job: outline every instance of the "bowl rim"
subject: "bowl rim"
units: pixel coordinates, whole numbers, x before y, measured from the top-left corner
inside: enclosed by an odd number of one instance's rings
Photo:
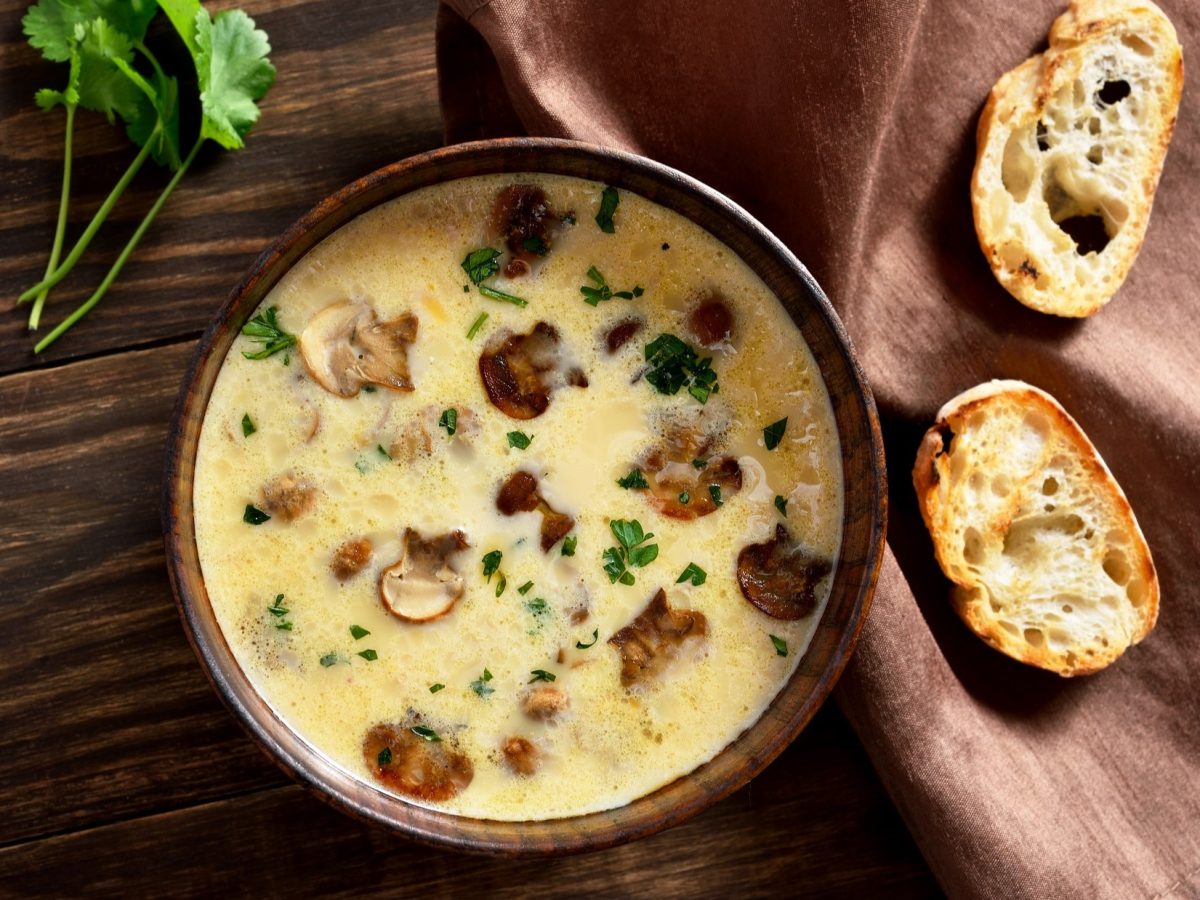
[[[185,373],[169,426],[161,498],[161,516],[170,582],[186,636],[214,690],[257,746],[292,778],[326,802],[356,818],[433,847],[510,856],[548,856],[603,849],[644,837],[682,822],[742,787],[779,755],[805,727],[828,696],[846,666],[865,623],[882,562],[887,515],[886,472],[881,430],[873,397],[845,329],[820,286],[790,250],[748,212],[716,190],[678,170],[633,153],[572,140],[521,137],[484,140],[435,149],[381,167],[324,198],[290,226],[258,256],[205,329]],[[639,193],[628,181],[660,184],[743,233],[795,280],[845,366],[867,438],[865,505],[869,535],[850,615],[813,688],[783,727],[776,727],[762,746],[736,770],[707,785],[678,788],[732,753],[747,736],[758,729],[800,675],[813,641],[765,712],[705,764],[614,810],[529,822],[478,819],[407,803],[344,771],[287,725],[255,690],[231,652],[214,617],[202,615],[208,601],[197,559],[194,570],[199,592],[188,583],[185,561],[196,554],[191,496],[196,443],[211,392],[197,396],[198,379],[210,371],[214,380],[229,347],[214,360],[219,340],[232,330],[231,343],[244,320],[288,270],[323,239],[367,210],[432,184],[481,175],[520,172],[581,177]],[[437,177],[390,192],[389,187],[447,166],[495,165],[495,169]],[[569,170],[573,164],[606,168],[616,176],[603,179]],[[562,158],[562,164],[509,165],[510,160],[528,161],[550,155]],[[714,228],[660,199],[652,199],[710,231]],[[348,213],[357,200],[367,204]],[[819,368],[828,390],[828,372]],[[840,549],[835,579],[843,562]]]

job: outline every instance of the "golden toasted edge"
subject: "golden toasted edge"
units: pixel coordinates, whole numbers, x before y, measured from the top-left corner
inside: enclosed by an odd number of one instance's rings
[[[1045,646],[1037,649],[978,617],[967,593],[976,584],[953,577],[948,561],[957,551],[948,544],[949,532],[943,527],[944,515],[937,497],[937,487],[949,463],[940,455],[943,444],[942,430],[946,428],[957,434],[955,424],[967,419],[973,411],[1001,399],[1028,408],[1038,407],[1060,426],[1062,433],[1075,447],[1084,466],[1090,470],[1096,486],[1107,491],[1114,502],[1115,512],[1131,537],[1131,552],[1137,569],[1147,585],[1147,598],[1141,613],[1140,630],[1130,639],[1130,646],[1139,643],[1154,627],[1158,614],[1160,586],[1150,550],[1126,496],[1104,461],[1080,426],[1051,394],[1019,380],[994,380],[971,388],[947,402],[937,414],[937,419],[923,437],[914,466],[913,481],[923,519],[933,541],[936,557],[944,575],[957,585],[951,596],[952,606],[967,626],[989,645],[1015,659],[1068,677],[1100,671],[1120,656],[1127,647],[1117,645],[1089,660],[1068,664],[1065,653],[1055,653]]]

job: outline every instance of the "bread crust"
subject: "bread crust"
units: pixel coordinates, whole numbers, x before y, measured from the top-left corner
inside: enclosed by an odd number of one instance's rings
[[[1001,77],[990,92],[977,128],[977,153],[971,188],[974,225],[980,245],[997,279],[1019,301],[1037,311],[1068,317],[1090,316],[1104,306],[1123,283],[1142,245],[1161,171],[1175,123],[1184,79],[1182,52],[1173,25],[1155,4],[1142,0],[1075,0],[1052,25],[1047,52],[1030,58]],[[1146,87],[1137,93],[1146,120],[1137,131],[1117,113],[1106,119],[1107,106],[1093,112],[1089,126],[1096,125],[1096,143],[1087,149],[1088,137],[1071,132],[1073,149],[1043,146],[1044,121],[1055,121],[1068,101],[1063,96],[1095,82],[1097,70],[1108,66],[1114,45],[1125,57],[1125,65],[1144,64]],[[1078,214],[1102,219],[1108,242],[1093,259],[1057,224]],[[1022,167],[1012,161],[1023,152],[1028,156],[1033,184],[1005,182],[1006,165],[1016,172]],[[1105,157],[1105,144],[1123,137],[1125,149],[1119,158]],[[1121,167],[1120,177],[1103,179],[1104,162],[1111,168]],[[1113,63],[1113,79],[1119,77],[1122,63]],[[1059,179],[1058,167],[1066,166],[1065,179]]]
[[[955,585],[951,604],[967,626],[990,645],[1016,660],[1055,672],[1066,677],[1097,672],[1117,659],[1129,646],[1142,640],[1158,620],[1159,582],[1150,551],[1129,502],[1108,467],[1079,425],[1049,393],[1020,381],[996,380],[973,387],[946,403],[921,442],[912,476],[922,517],[931,536],[939,566]],[[1133,574],[1146,588],[1141,606],[1133,606],[1138,622],[1132,634],[1108,633],[1106,643],[1083,652],[1077,642],[1056,650],[1048,641],[1034,646],[1021,634],[1003,628],[980,601],[981,581],[967,564],[949,496],[955,488],[950,452],[945,451],[948,433],[952,452],[954,437],[967,432],[972,415],[995,404],[1042,413],[1055,437],[1069,444],[1093,491],[1104,498],[1107,513],[1117,520],[1109,529],[1117,528],[1128,540],[1121,546],[1130,552]],[[1016,491],[1004,512],[991,523],[1003,539],[1013,522],[1022,496]]]

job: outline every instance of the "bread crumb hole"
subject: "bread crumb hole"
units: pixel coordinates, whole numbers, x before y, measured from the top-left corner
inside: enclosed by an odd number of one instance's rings
[[[1073,607],[1068,604],[1064,604],[1061,608],[1063,613],[1069,614],[1073,612]]]
[[[964,532],[963,557],[969,565],[978,565],[982,563],[985,557],[985,553],[981,534],[974,527],[969,527]]]
[[[1103,570],[1114,583],[1124,586],[1128,583],[1132,575],[1132,571],[1125,555],[1121,550],[1113,549],[1107,552],[1103,561]]]
[[[1126,594],[1131,604],[1136,607],[1140,607],[1146,602],[1147,596],[1147,587],[1145,582],[1141,578],[1137,578],[1130,581],[1126,586]]]
[[[1001,181],[1006,190],[1018,202],[1024,202],[1034,181],[1036,173],[1036,165],[1028,149],[1030,135],[1028,128],[1013,130],[1006,143],[1001,165]]]
[[[1072,215],[1055,223],[1075,244],[1077,253],[1082,256],[1103,251],[1109,243],[1109,238],[1103,217],[1097,214]]]
[[[1121,36],[1121,43],[1135,52],[1145,56],[1153,56],[1155,51],[1153,45],[1136,34],[1127,33]]]
[[[1011,490],[1011,481],[1007,475],[1001,474],[995,477],[992,481],[992,489],[995,494],[1000,497],[1007,496]]]
[[[1103,160],[1103,148],[1099,145],[1094,145],[1088,150],[1087,157],[1088,161],[1095,165],[1100,165]]]
[[[1131,86],[1125,80],[1111,80],[1105,82],[1096,96],[1096,104],[1102,108],[1114,105],[1128,97],[1131,92]]]
[[[1057,479],[1051,476],[1044,480],[1041,488],[1043,495],[1052,496],[1057,492],[1059,485]]]
[[[1016,625],[1008,621],[1001,621],[999,624],[1005,631],[1015,636],[1020,633]]]
[[[1040,647],[1044,644],[1045,638],[1043,632],[1037,629],[1028,628],[1023,631],[1024,640],[1033,647]]]
[[[976,491],[980,490],[983,487],[985,479],[984,475],[978,471],[974,471],[970,477],[968,483],[971,488]]]
[[[1043,122],[1040,119],[1036,124],[1036,138],[1038,150],[1044,152],[1051,148],[1047,138],[1048,132]]]

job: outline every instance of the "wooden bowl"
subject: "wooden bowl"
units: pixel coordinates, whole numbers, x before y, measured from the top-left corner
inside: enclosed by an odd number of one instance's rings
[[[467,851],[514,855],[559,854],[608,847],[642,837],[681,822],[746,784],[794,739],[824,701],[845,666],[867,614],[882,558],[886,512],[885,468],[879,426],[873,400],[840,321],[816,281],[783,244],[743,210],[716,191],[679,172],[635,155],[573,142],[543,139],[507,139],[452,146],[382,168],[327,198],[285,232],[250,268],[203,336],[183,384],[170,431],[163,491],[163,525],[171,580],[188,637],[215,689],[253,738],[291,776],[340,809],[425,843]],[[392,796],[340,770],[283,722],[257,693],[235,659],[217,623],[201,574],[194,529],[192,489],[198,437],[218,370],[244,322],[290,267],[329,234],[369,209],[416,189],[467,176],[523,172],[569,175],[609,184],[645,197],[701,225],[740,256],[778,296],[811,348],[830,394],[841,446],[845,495],[842,542],[831,593],[812,640],[794,675],[759,719],[713,759],[692,772],[620,808],[573,817],[527,822],[478,820],[418,806]]]

